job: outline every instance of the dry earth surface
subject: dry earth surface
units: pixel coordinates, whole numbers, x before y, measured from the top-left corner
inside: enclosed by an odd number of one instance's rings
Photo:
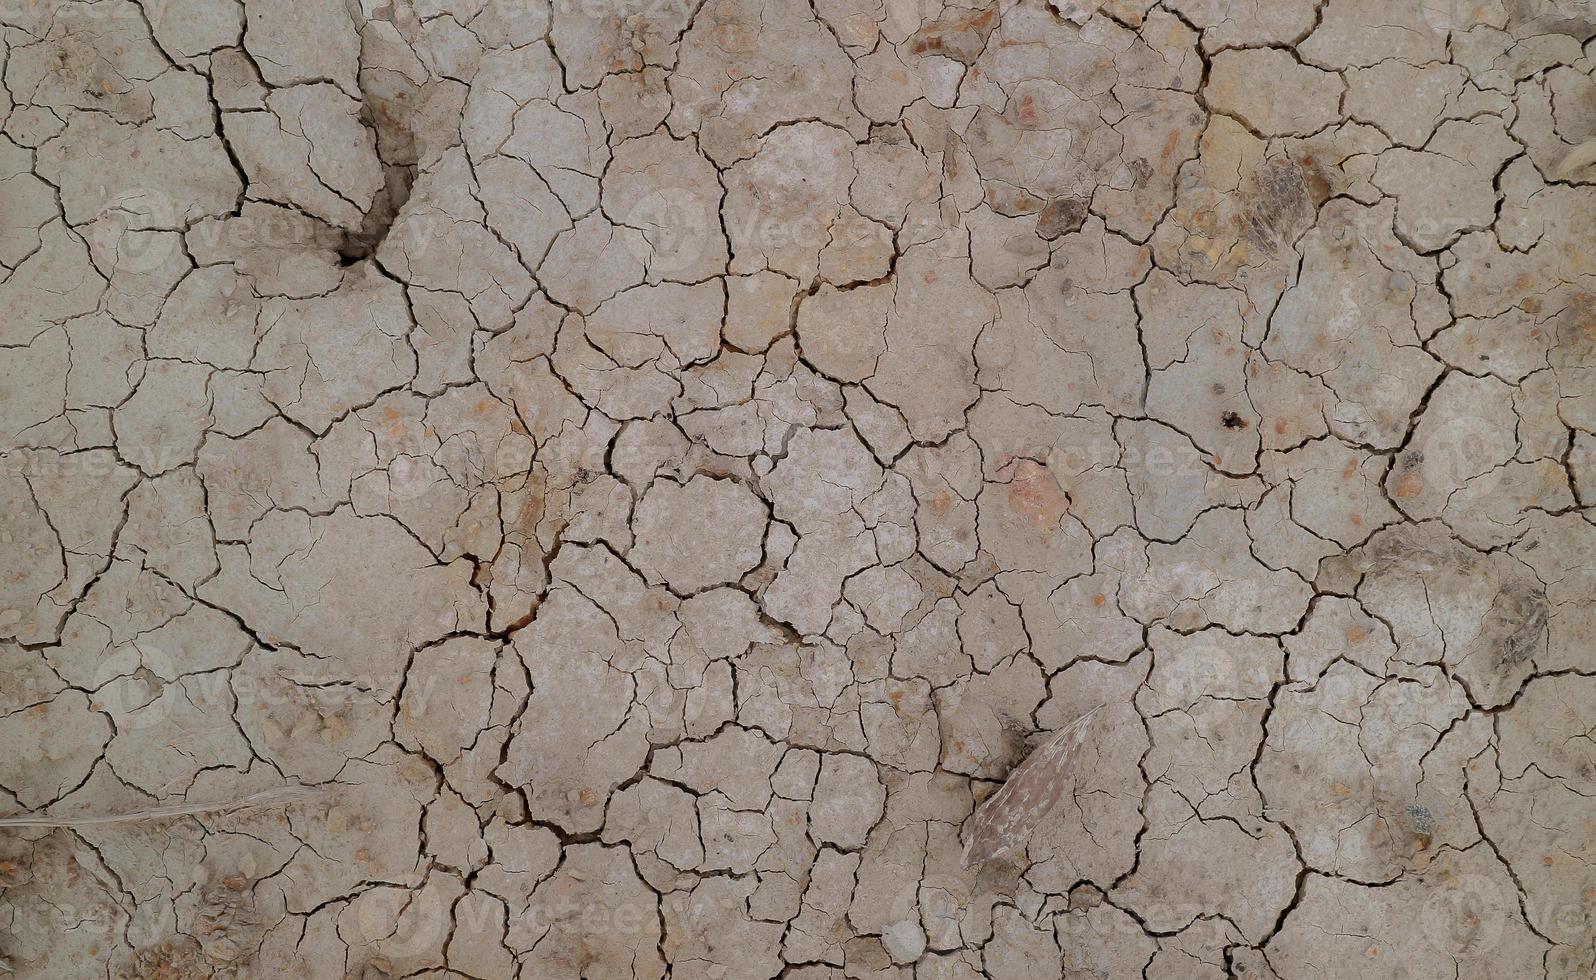
[[[1596,10],[1584,0],[172,0],[0,0],[0,812],[75,825],[0,826],[0,960],[22,980],[249,978],[972,980],[1590,979],[1596,960],[1596,177],[1561,165],[1596,129]],[[1069,792],[1021,849],[961,868],[969,816],[1040,739],[1101,704]]]

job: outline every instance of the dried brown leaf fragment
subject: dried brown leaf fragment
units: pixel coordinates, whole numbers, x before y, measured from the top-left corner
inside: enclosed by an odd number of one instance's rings
[[[962,862],[962,867],[969,868],[1001,856],[1016,846],[1024,843],[1046,815],[1059,801],[1091,728],[1091,723],[1100,707],[1088,711],[1054,734],[1013,770],[1001,788],[978,807],[969,822]]]

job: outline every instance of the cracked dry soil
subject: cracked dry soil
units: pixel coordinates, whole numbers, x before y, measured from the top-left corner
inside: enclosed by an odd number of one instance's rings
[[[0,962],[18,980],[445,978],[452,980],[1212,980],[1591,980],[1596,958],[1596,175],[1562,163],[1596,133],[1596,8],[1573,0],[0,0],[0,819],[0,905]],[[967,870],[959,862],[970,815],[1041,739],[1102,704],[1068,791],[1023,847]]]

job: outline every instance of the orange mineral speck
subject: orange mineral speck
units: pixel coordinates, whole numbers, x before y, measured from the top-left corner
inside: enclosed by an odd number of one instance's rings
[[[1047,467],[1027,459],[1018,461],[1014,468],[1013,476],[1009,486],[1008,501],[1010,508],[1039,528],[1055,526],[1069,507],[1069,500]]]

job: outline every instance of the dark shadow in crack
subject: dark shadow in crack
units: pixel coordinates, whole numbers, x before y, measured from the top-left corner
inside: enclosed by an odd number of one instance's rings
[[[385,186],[378,193],[358,230],[346,231],[338,249],[341,265],[348,267],[373,256],[381,246],[398,214],[409,198],[415,177],[413,166],[387,165]]]

